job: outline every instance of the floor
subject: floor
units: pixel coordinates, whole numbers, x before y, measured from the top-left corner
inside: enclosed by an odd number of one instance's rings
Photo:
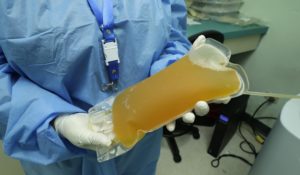
[[[4,154],[2,147],[2,142],[0,139],[0,175],[24,175],[23,171],[18,161],[17,161],[13,159]]]
[[[162,143],[161,156],[159,162],[157,171],[157,175],[165,175],[169,174],[176,175],[217,175],[247,175],[250,169],[250,166],[239,160],[231,157],[227,158],[227,157],[221,159],[219,167],[215,168],[211,166],[211,160],[213,160],[213,157],[206,153],[214,128],[210,127],[199,127],[200,133],[201,135],[199,140],[193,139],[191,135],[186,135],[176,138],[181,154],[182,160],[179,164],[174,162],[166,141],[164,139]],[[237,132],[235,134],[229,143],[224,149],[222,153],[229,153],[239,155],[245,158],[251,162],[254,162],[254,156],[243,152],[241,150],[239,147],[240,142],[242,141],[241,137]],[[242,126],[242,131],[248,140],[255,145],[256,149],[259,150],[262,146],[257,142],[256,142],[251,134],[250,129],[246,126]]]
[[[217,168],[213,168],[210,163],[213,157],[206,153],[207,148],[210,141],[211,136],[213,132],[213,128],[209,127],[199,127],[200,132],[201,136],[199,140],[193,139],[191,135],[186,135],[176,138],[178,144],[180,148],[182,160],[179,164],[174,162],[166,141],[163,138],[162,144],[161,155],[158,166],[157,171],[157,175],[170,175],[168,174],[177,175],[228,175],[247,175],[250,169],[250,167],[244,163],[239,160],[231,158],[225,158],[220,161],[220,166]],[[4,155],[2,149],[0,149],[0,173],[18,175],[23,175],[22,169],[17,161],[11,159]],[[240,155],[252,162],[254,161],[253,156],[245,153],[240,150],[239,145],[240,141],[242,140],[240,136],[236,133],[231,140],[222,153],[231,153],[235,154]],[[243,127],[242,129],[244,134],[252,143],[256,143],[255,145],[258,150],[261,146],[254,140],[249,128]],[[0,141],[0,145],[2,148],[2,144]]]

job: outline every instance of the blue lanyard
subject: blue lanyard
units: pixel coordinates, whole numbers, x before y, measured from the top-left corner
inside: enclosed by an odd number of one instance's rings
[[[102,11],[99,8],[99,3],[95,2],[98,0],[88,0],[88,2],[97,21],[103,34],[104,39],[108,42],[110,41],[114,41],[115,37],[114,33],[113,32],[114,24],[113,11],[113,7],[112,0],[103,0],[102,9]],[[101,12],[103,11],[103,13]]]
[[[112,0],[103,0],[102,8],[102,12],[99,8],[99,4],[98,6],[97,0],[88,0],[89,5],[98,23],[100,29],[103,35],[102,45],[104,53],[104,56],[110,82],[111,83],[104,84],[102,88],[103,92],[109,89],[116,90],[117,90],[117,85],[119,77],[119,64],[120,62],[118,54],[118,48],[117,41],[115,35],[113,31],[114,27],[113,9],[113,5]]]

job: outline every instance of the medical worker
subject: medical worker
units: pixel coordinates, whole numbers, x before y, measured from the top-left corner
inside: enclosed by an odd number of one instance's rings
[[[100,163],[96,159],[95,147],[108,146],[111,142],[111,138],[91,131],[87,126],[87,110],[104,99],[119,91],[132,85],[158,72],[181,57],[189,50],[190,44],[185,36],[186,24],[186,11],[184,0],[67,0],[54,1],[18,0],[1,0],[0,6],[0,135],[3,140],[5,153],[14,158],[20,160],[22,167],[27,175],[142,175],[153,175],[158,161],[162,134],[161,129],[147,135],[131,150],[125,154],[114,159]]]

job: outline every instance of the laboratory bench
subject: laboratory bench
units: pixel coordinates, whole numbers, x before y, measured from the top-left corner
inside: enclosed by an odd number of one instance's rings
[[[187,36],[189,37],[197,34],[202,32],[214,30],[219,32],[223,34],[224,38],[224,45],[228,47],[231,50],[232,54],[236,54],[243,53],[249,51],[251,51],[256,49],[263,35],[268,31],[268,27],[263,25],[258,25],[254,24],[245,26],[241,26],[227,23],[223,23],[215,21],[207,20],[201,20],[203,21],[195,22],[191,22],[193,23],[188,22],[187,31]]]

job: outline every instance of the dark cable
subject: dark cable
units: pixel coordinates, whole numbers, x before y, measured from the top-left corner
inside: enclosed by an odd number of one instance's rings
[[[239,145],[241,150],[246,153],[254,155],[255,159],[257,157],[258,153],[256,150],[255,146],[250,142],[249,142],[243,134],[241,130],[242,121],[241,121],[238,126],[238,130],[243,140]],[[221,159],[225,157],[231,157],[239,159],[250,166],[254,165],[253,164],[244,158],[240,156],[233,154],[222,154],[222,155],[216,158],[211,161],[211,166],[215,168],[216,168],[219,166],[220,162]],[[265,104],[270,103],[271,103],[270,99],[267,99],[267,100],[260,104],[251,117],[254,118],[257,113]],[[255,119],[272,119],[276,120],[278,118],[272,117],[258,117]],[[255,136],[257,135],[255,130],[253,126],[250,124],[249,124]],[[249,148],[250,150],[245,149],[243,145],[245,145],[246,144]]]
[[[241,126],[242,122],[240,122],[238,126],[238,130],[243,140],[240,144],[240,149],[246,153],[254,155],[256,157],[258,153],[257,153],[256,149],[252,143],[250,143],[242,133],[241,130]],[[220,163],[220,159],[222,159],[224,157],[231,157],[239,159],[245,163],[251,166],[253,165],[253,164],[249,162],[249,161],[242,157],[234,154],[222,154],[221,156],[217,157],[218,158],[212,160],[211,163],[212,167],[216,168],[218,167]],[[250,149],[250,151],[245,149],[242,145],[244,145],[244,144],[248,145],[248,146]]]
[[[224,154],[222,155],[217,158],[212,160],[211,162],[211,166],[215,168],[217,168],[219,166],[220,162],[220,160],[224,157],[231,157],[239,159],[245,163],[251,166],[253,165],[253,164],[249,162],[249,161],[242,157],[237,155],[231,154]]]
[[[239,133],[241,136],[243,140],[240,144],[240,146],[241,150],[249,154],[253,154],[256,158],[258,154],[254,145],[246,139],[246,138],[243,134],[241,130],[242,121],[241,123],[240,121],[238,128]],[[245,144],[249,147],[250,151],[246,150],[242,145],[243,145]],[[255,133],[255,130],[254,131]]]
[[[273,117],[255,117],[255,119],[262,120],[272,119],[273,120],[277,120],[279,118]]]
[[[255,158],[257,157],[258,153],[256,150],[255,146],[250,142],[249,142],[243,134],[241,130],[242,121],[241,123],[240,121],[238,128],[239,133],[241,136],[243,140],[240,144],[240,146],[239,144],[241,150],[245,152],[245,153],[252,154],[256,157]],[[257,113],[265,104],[270,103],[271,103],[270,99],[268,99],[266,100],[257,107],[257,108],[251,117],[254,118]],[[249,125],[251,128],[255,137],[257,136],[257,134],[253,125],[249,124]],[[272,119],[275,117],[257,117],[254,119],[265,119],[270,118],[268,119]],[[249,147],[250,151],[245,149],[245,148],[242,146],[246,144]]]
[[[273,117],[255,117],[255,116],[260,109],[266,104],[269,103],[273,103],[275,101],[274,98],[271,97],[269,98],[260,104],[254,112],[251,117],[259,120],[262,119],[262,120],[265,119],[274,119],[274,120],[277,118]],[[255,137],[258,135],[254,127],[251,123],[248,123],[252,130]]]
[[[258,111],[266,104],[270,102],[268,99],[266,100],[258,106],[258,107],[254,112],[252,116],[252,118],[254,118]]]
[[[243,142],[240,142],[239,146],[242,151],[249,154],[253,154],[253,152],[249,151],[245,149],[244,149],[243,145],[247,143],[245,141],[241,141]]]

